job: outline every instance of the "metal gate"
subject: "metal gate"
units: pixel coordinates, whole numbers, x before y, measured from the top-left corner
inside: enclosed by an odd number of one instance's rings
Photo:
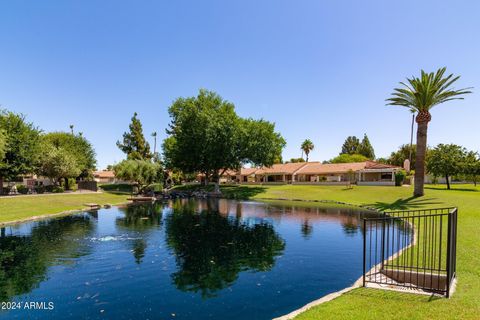
[[[457,218],[458,212],[457,208],[441,208],[435,209],[386,212],[381,216],[373,218],[364,218],[363,223],[364,232],[363,245],[363,285],[375,284],[379,287],[417,289],[449,296],[451,287],[456,275],[456,260]]]

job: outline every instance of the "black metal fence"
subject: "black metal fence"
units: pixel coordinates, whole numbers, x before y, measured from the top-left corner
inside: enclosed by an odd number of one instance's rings
[[[373,283],[381,287],[399,287],[409,289],[419,289],[444,295],[448,297],[452,283],[456,276],[456,258],[457,218],[458,212],[456,208],[442,208],[438,209],[385,212],[382,216],[363,219],[364,235],[363,242],[363,286]]]

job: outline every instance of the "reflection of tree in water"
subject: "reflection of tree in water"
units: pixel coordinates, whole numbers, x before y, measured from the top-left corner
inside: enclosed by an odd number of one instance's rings
[[[301,226],[301,230],[302,236],[306,239],[310,239],[313,232],[313,227],[310,223],[308,219],[305,219],[302,224]]]
[[[180,211],[176,211],[167,217],[166,228],[167,243],[174,252],[179,270],[171,276],[178,289],[185,291],[200,292],[204,298],[214,296],[216,291],[220,290],[232,284],[237,278],[239,273],[246,270],[265,271],[270,270],[274,265],[276,256],[283,252],[285,244],[270,224],[263,223],[250,225],[234,218],[222,216],[218,212],[204,211],[198,214],[186,209]]]
[[[133,242],[133,254],[135,258],[136,263],[139,264],[141,263],[144,256],[145,256],[145,252],[147,245],[145,240],[143,239],[135,239]]]
[[[146,204],[132,205],[120,209],[125,215],[116,219],[116,225],[121,228],[134,231],[143,232],[162,225],[162,213],[163,205],[160,203],[150,203]]]
[[[121,209],[125,216],[116,219],[116,224],[118,228],[138,232],[140,237],[129,242],[137,265],[141,263],[147,247],[147,243],[143,238],[146,232],[157,227],[161,226],[163,222],[162,218],[163,208],[163,204],[159,203],[150,203],[146,204],[132,205]]]
[[[36,288],[41,281],[45,280],[49,266],[68,263],[68,258],[76,258],[89,253],[87,246],[83,246],[78,239],[83,238],[92,232],[93,225],[87,215],[77,215],[39,222],[33,227],[29,235],[19,236],[9,236],[3,231],[0,238],[0,301],[7,301],[15,295],[25,294]]]
[[[358,231],[360,227],[361,226],[357,224],[357,220],[353,219],[349,219],[341,224],[344,232],[347,236],[352,236],[356,234],[357,234]]]

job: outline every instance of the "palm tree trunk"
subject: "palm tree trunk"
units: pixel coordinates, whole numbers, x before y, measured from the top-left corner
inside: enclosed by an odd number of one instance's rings
[[[417,135],[417,146],[415,170],[414,183],[414,197],[424,196],[424,188],[425,166],[425,162],[427,143],[427,139],[428,121],[422,121],[418,122]]]
[[[412,151],[413,139],[414,123],[415,114],[412,114],[411,132],[410,146],[409,149],[409,157],[410,165],[411,167],[412,157]]]

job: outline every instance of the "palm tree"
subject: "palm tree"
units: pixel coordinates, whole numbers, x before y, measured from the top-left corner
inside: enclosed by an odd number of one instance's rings
[[[447,68],[443,67],[435,72],[427,73],[422,70],[420,78],[417,77],[407,78],[408,84],[400,82],[403,87],[399,88],[395,88],[390,98],[386,100],[388,105],[395,105],[407,107],[412,112],[416,113],[417,130],[416,159],[414,184],[414,196],[424,196],[424,191],[425,157],[426,156],[428,124],[431,120],[430,110],[436,105],[452,100],[459,99],[463,99],[462,95],[471,93],[470,88],[458,89],[451,88],[452,84],[459,79],[459,76],[454,77],[453,74],[443,77]]]
[[[69,126],[70,128],[72,136],[74,133],[73,128],[74,130],[74,125],[72,124]]]
[[[153,138],[154,136],[154,156],[156,153],[156,148],[157,136],[157,132],[154,132],[150,135],[152,135]]]
[[[312,141],[308,139],[307,139],[302,143],[301,148],[302,152],[304,152],[306,156],[306,162],[308,162],[309,155],[310,151],[311,151],[314,149],[314,145]],[[303,158],[303,153],[302,156]]]

